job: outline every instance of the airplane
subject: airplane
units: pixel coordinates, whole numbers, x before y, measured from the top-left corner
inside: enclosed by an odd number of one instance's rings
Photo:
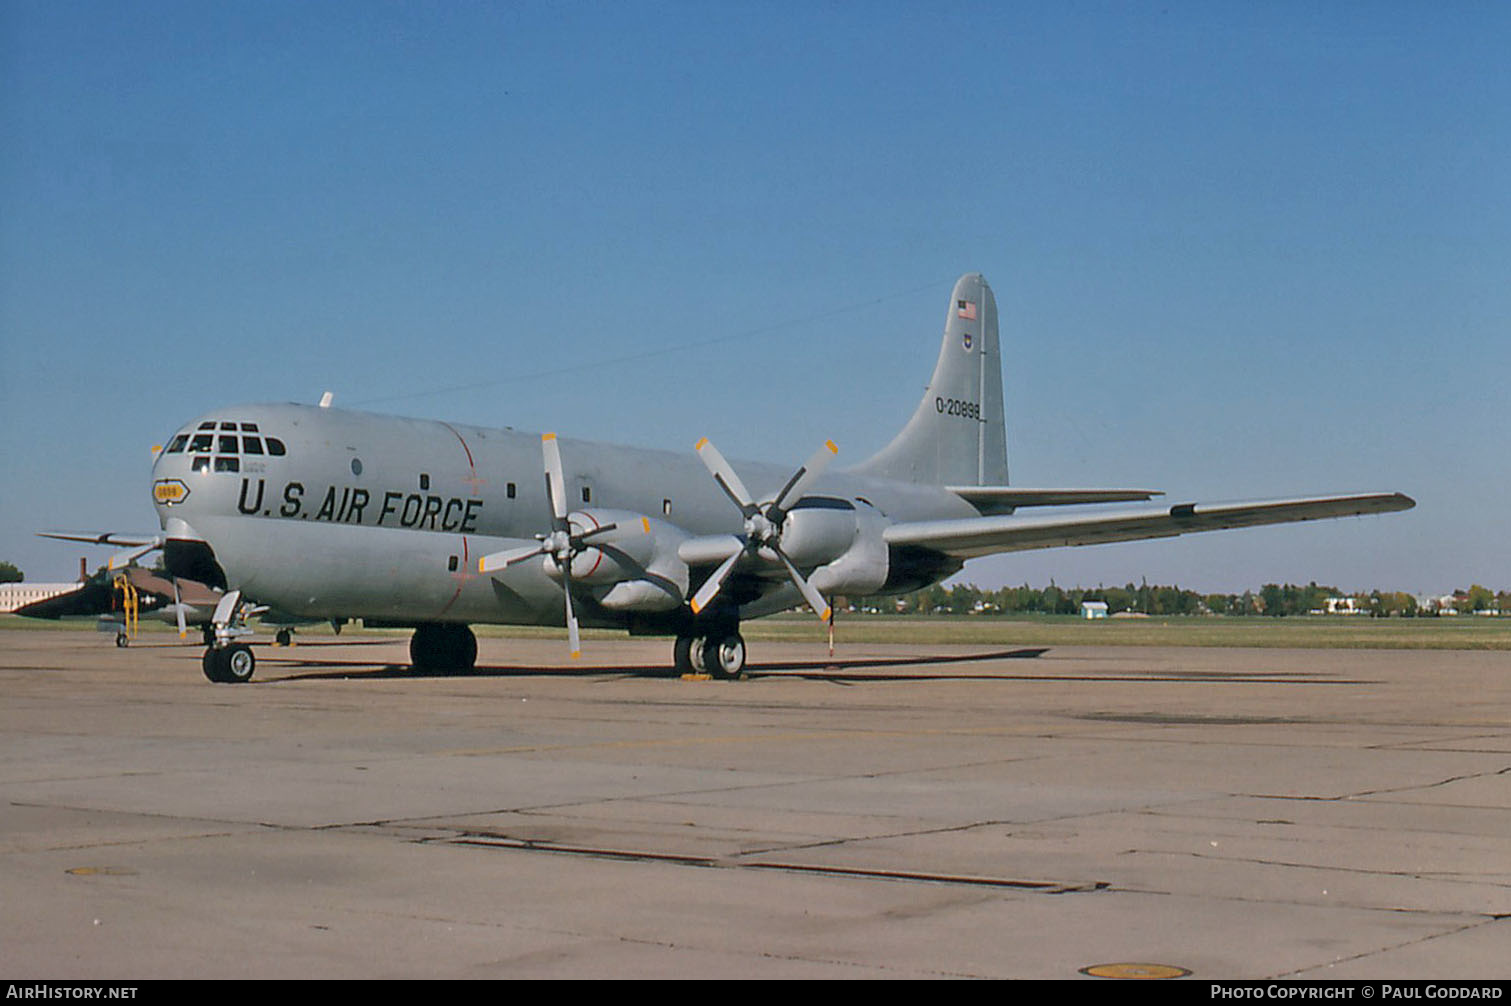
[[[249,598],[304,618],[361,618],[369,625],[413,628],[409,654],[417,670],[471,669],[478,649],[470,624],[564,625],[573,657],[581,653],[579,625],[673,637],[672,663],[676,671],[737,679],[747,663],[740,622],[806,604],[827,619],[831,596],[906,593],[943,580],[975,557],[1010,551],[1178,536],[1185,533],[1405,510],[1416,504],[1402,493],[1376,492],[1244,502],[1103,509],[1100,504],[1148,502],[1156,490],[1025,488],[1009,485],[997,304],[982,275],[961,276],[950,295],[937,363],[926,391],[901,431],[880,452],[845,471],[827,471],[839,449],[828,441],[796,472],[772,464],[731,463],[705,438],[687,454],[333,408],[328,392],[319,405],[261,404],[219,408],[181,427],[154,461],[152,490],[162,532],[156,536],[168,573],[222,590],[202,668],[212,682],[246,682],[256,666],[241,613]],[[1099,504],[1064,516],[1028,516],[1020,508]]]
[[[134,632],[130,625],[133,618],[145,617],[177,627],[182,639],[191,627],[200,628],[207,647],[215,642],[212,617],[223,592],[193,580],[163,575],[135,564],[136,559],[161,546],[160,536],[45,531],[42,536],[99,545],[127,546],[92,576],[84,572],[81,559],[81,578],[74,589],[20,606],[13,611],[17,616],[54,620],[65,618],[98,617],[102,627],[115,626],[117,647],[126,648]],[[245,615],[258,617],[261,625],[276,630],[276,641],[283,646],[291,645],[293,629],[319,620],[294,618],[259,605],[246,608]]]
[[[203,584],[184,580],[166,579],[138,566],[129,565],[119,569],[108,568],[81,581],[73,590],[21,606],[13,613],[25,617],[47,619],[90,617],[108,618],[116,622],[116,643],[120,648],[129,645],[130,635],[122,596],[129,587],[135,598],[140,616],[178,626],[182,635],[191,627],[208,627],[220,594]],[[206,629],[204,636],[207,645],[213,641],[213,631]]]

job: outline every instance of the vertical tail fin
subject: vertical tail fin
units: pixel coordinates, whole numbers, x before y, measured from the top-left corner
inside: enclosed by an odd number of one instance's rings
[[[968,274],[958,279],[951,296],[939,357],[923,399],[902,431],[881,451],[852,470],[858,473],[918,484],[959,485],[1007,485],[1008,478],[997,308],[991,288],[980,274]]]

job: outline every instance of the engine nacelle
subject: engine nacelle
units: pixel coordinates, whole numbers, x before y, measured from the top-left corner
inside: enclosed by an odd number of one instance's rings
[[[573,535],[591,535],[586,547],[570,561],[573,583],[588,586],[601,606],[616,611],[666,611],[681,606],[689,588],[689,566],[677,556],[677,546],[689,535],[672,524],[635,512],[594,508],[569,512],[568,519]],[[554,579],[561,579],[555,561],[548,556],[544,561],[545,572]],[[613,525],[611,530],[593,535],[595,530]]]
[[[823,496],[807,496],[796,502],[785,516],[780,539],[782,551],[800,568],[810,568],[834,561],[852,548],[856,541],[859,524],[858,506],[865,506],[846,499]],[[773,554],[769,559],[777,561]]]
[[[890,553],[884,537],[885,528],[890,522],[870,504],[857,501],[853,511],[852,536],[848,547],[834,559],[816,569],[809,578],[811,584],[825,595],[864,595],[878,592],[888,579]]]
[[[823,496],[809,496],[801,499],[786,513],[780,541],[783,551],[799,569],[814,569],[809,581],[823,594],[868,594],[877,592],[887,581],[889,566],[889,550],[884,539],[884,530],[889,521],[871,505],[863,501]],[[761,554],[770,561],[778,561],[774,554],[769,555]]]

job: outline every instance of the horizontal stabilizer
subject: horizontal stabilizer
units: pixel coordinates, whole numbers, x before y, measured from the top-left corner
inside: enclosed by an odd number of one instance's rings
[[[958,559],[1005,552],[1172,537],[1188,533],[1410,510],[1416,503],[1410,497],[1397,493],[1363,493],[1346,495],[1232,503],[1192,504],[1065,517],[998,516],[895,524],[885,530],[887,545],[924,547]]]
[[[99,545],[110,545],[120,547],[137,547],[161,544],[161,532],[153,532],[137,534],[108,532],[51,530],[36,533],[40,536],[61,540],[81,542]]]

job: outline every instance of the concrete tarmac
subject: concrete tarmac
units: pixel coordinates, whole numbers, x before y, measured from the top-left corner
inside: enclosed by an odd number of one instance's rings
[[[459,678],[410,673],[405,637],[320,638],[285,649],[262,645],[253,683],[215,686],[201,677],[199,648],[156,634],[123,651],[95,632],[6,631],[0,636],[0,974],[11,979],[513,977],[1076,978],[1097,965],[1167,966],[1200,979],[1504,979],[1511,975],[1511,654],[1487,652],[843,645],[832,662],[821,645],[753,643],[748,681],[659,678],[671,650],[667,640],[590,641],[583,661],[568,662],[562,641],[481,639],[478,672]]]

